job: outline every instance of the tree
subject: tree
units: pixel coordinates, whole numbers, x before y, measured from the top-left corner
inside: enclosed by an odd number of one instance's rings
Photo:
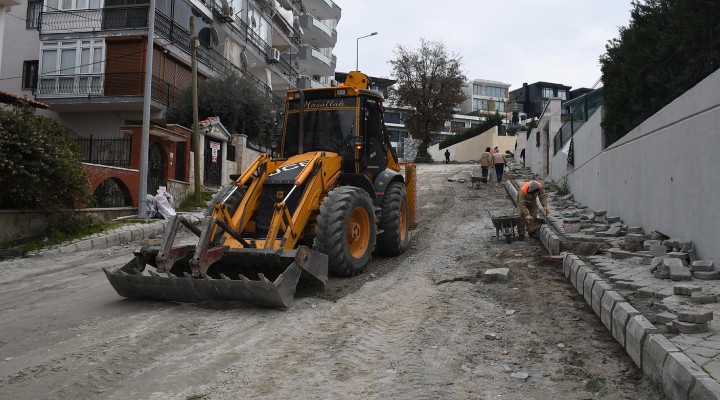
[[[201,120],[213,116],[218,116],[223,125],[232,133],[245,133],[251,141],[263,142],[270,138],[275,121],[273,115],[274,107],[270,96],[260,92],[251,80],[232,73],[221,76],[200,80],[198,84],[199,115]],[[189,127],[193,126],[192,111],[192,101],[191,88],[183,90],[178,106],[169,112],[167,119],[169,123],[176,123]]]
[[[401,45],[397,46],[395,52],[396,58],[390,61],[393,68],[393,74],[397,79],[397,85],[392,94],[393,98],[401,109],[406,110],[402,112],[405,123],[411,136],[422,141],[418,150],[417,161],[432,160],[427,150],[435,133],[439,131],[446,121],[451,119],[455,109],[465,98],[463,91],[466,79],[461,70],[461,58],[449,55],[444,45],[439,42],[421,39],[421,47],[417,50],[410,49]]]
[[[70,208],[89,202],[88,183],[77,149],[77,145],[73,137],[60,125],[52,120],[35,114],[33,109],[26,105],[16,105],[0,110],[0,202],[3,208],[43,209],[55,213],[62,208]]]
[[[630,26],[620,28],[619,37],[610,41],[606,46],[606,53],[600,57],[605,100],[605,117],[603,123],[609,144],[617,140],[720,67],[720,2],[713,0],[637,0],[632,3]]]

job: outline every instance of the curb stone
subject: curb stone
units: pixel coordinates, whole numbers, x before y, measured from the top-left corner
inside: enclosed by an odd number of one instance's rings
[[[720,383],[707,373],[664,336],[658,333],[657,328],[634,308],[619,294],[606,282],[600,279],[590,286],[591,296],[583,296],[588,302],[606,327],[626,350],[631,358],[652,381],[661,385],[664,393],[667,398],[701,400],[720,399]],[[581,295],[586,289],[585,280],[593,270],[572,253],[566,253],[563,259],[563,272]],[[551,234],[542,231],[552,229],[541,225],[541,242],[551,255],[558,255],[550,238]],[[506,183],[506,189],[514,201],[518,190],[509,179]],[[654,292],[656,298],[662,298],[666,292],[673,295],[671,287]],[[599,313],[594,305],[597,298],[600,300]]]
[[[102,234],[95,234],[71,243],[58,246],[50,249],[31,252],[25,256],[29,257],[50,256],[94,249],[94,250],[103,249],[124,244],[151,236],[155,236],[163,233],[168,223],[167,219],[149,224],[136,224],[128,225],[123,228],[114,229]],[[203,213],[199,213],[183,214],[192,224],[196,225],[204,219],[199,216]]]

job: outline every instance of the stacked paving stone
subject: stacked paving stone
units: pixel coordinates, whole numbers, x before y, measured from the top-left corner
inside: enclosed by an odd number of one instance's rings
[[[572,196],[555,196],[548,192],[554,217],[574,215],[580,209],[584,233],[568,234],[562,230],[562,223],[551,217],[548,225],[541,226],[541,241],[551,254],[558,254],[552,238],[558,238],[553,230],[564,233],[561,240],[565,243],[578,240],[591,242],[604,241],[617,251],[587,257],[591,262],[585,263],[576,255],[564,253],[563,268],[566,276],[608,329],[650,380],[659,384],[667,398],[680,399],[720,399],[720,321],[713,320],[714,312],[720,312],[718,300],[720,284],[715,281],[720,273],[714,269],[714,261],[696,259],[691,240],[673,239],[657,231],[645,234],[642,227],[622,225],[620,218],[608,215],[602,210],[592,211],[575,202]],[[620,224],[618,236],[610,236],[608,231],[612,224]],[[509,192],[513,193],[513,188],[506,185]]]

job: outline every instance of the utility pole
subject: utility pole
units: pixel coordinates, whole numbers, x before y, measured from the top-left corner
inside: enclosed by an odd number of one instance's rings
[[[190,27],[191,41],[190,45],[192,50],[191,55],[192,81],[192,99],[193,125],[194,179],[194,199],[195,203],[199,203],[201,199],[200,170],[200,155],[199,157],[200,147],[199,120],[198,111],[198,99],[197,76],[197,49],[199,45],[195,29],[195,17],[190,15]]]
[[[154,46],[154,33],[155,11],[156,0],[150,0],[148,12],[148,38],[146,48],[146,54],[145,77],[143,99],[143,115],[140,156],[139,184],[138,205],[138,218],[147,218],[147,214],[146,205],[148,173],[149,134],[150,126],[150,112],[152,85],[153,52]]]

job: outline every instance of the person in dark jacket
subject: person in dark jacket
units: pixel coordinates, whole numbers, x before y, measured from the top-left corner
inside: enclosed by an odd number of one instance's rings
[[[450,154],[449,150],[446,149],[445,154],[444,152],[445,158],[445,163],[448,164],[450,160]]]

